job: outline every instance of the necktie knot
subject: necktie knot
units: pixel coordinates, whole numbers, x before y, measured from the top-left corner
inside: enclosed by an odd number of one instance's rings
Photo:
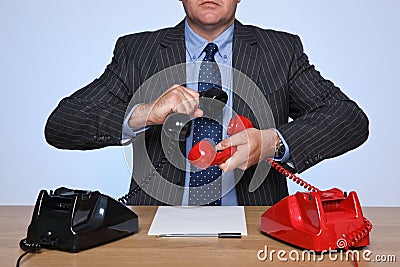
[[[205,47],[203,51],[206,53],[205,58],[204,57],[203,61],[215,61],[214,58],[215,55],[218,50],[218,46],[214,43],[208,43],[206,47]]]

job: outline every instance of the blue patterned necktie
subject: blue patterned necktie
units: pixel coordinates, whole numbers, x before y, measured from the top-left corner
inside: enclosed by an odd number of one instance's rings
[[[221,205],[221,179],[216,179],[221,176],[222,172],[217,165],[200,171],[190,173],[189,205]],[[221,88],[221,74],[217,64],[215,61],[214,56],[218,50],[218,46],[213,43],[208,43],[204,50],[206,54],[201,64],[199,74],[198,91],[202,92],[214,87]],[[216,121],[209,118],[202,117],[195,119],[194,123],[193,140],[193,146],[198,142],[206,138],[212,139],[217,145],[222,139],[222,126]],[[222,111],[218,115],[222,116]]]

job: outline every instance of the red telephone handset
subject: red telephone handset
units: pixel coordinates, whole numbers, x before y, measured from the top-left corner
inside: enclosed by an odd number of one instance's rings
[[[210,139],[207,138],[200,141],[192,147],[188,155],[189,162],[198,168],[205,169],[211,166],[218,165],[223,163],[236,152],[236,147],[231,147],[221,151],[215,151],[215,143]],[[227,131],[227,134],[231,136],[248,128],[252,128],[253,126],[252,122],[248,118],[238,115],[230,120]]]
[[[371,222],[363,216],[361,207],[356,192],[350,192],[348,195],[336,187],[329,190],[320,190],[293,174],[271,159],[266,159],[273,168],[309,191],[308,193],[298,192],[283,199],[267,210],[261,217],[260,227],[261,231],[280,240],[302,248],[319,252],[327,250],[356,248],[370,245],[369,233],[372,228]],[[206,168],[213,165],[218,165],[224,162],[236,152],[236,148],[232,147],[219,152],[215,150],[213,141],[205,139],[196,144],[189,153],[189,161],[198,168]],[[230,121],[227,133],[231,135],[252,127],[252,122],[244,116],[237,115]]]

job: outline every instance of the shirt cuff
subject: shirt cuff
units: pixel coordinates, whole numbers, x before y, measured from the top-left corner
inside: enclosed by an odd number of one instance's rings
[[[281,163],[289,162],[287,161],[291,162],[292,160],[291,158],[289,146],[287,144],[285,140],[281,134],[277,129],[274,129],[278,135],[283,144],[284,144],[285,148],[285,153],[283,157],[281,158],[274,157],[273,160],[283,162]]]
[[[136,137],[139,133],[143,132],[149,128],[150,126],[143,127],[138,129],[134,129],[130,127],[128,123],[130,118],[132,114],[135,110],[139,104],[134,105],[131,110],[126,117],[123,123],[122,130],[121,143],[122,145],[130,143],[130,141]]]

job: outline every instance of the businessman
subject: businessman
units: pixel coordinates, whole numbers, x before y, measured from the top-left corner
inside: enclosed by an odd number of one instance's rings
[[[64,98],[50,116],[45,129],[46,138],[49,144],[61,149],[95,149],[107,146],[124,145],[128,139],[133,140],[135,162],[131,190],[136,192],[129,195],[128,203],[136,205],[271,205],[288,195],[286,179],[274,170],[267,171],[255,191],[249,190],[249,186],[259,166],[264,166],[266,158],[271,157],[292,168],[297,172],[302,172],[325,159],[340,155],[361,145],[368,137],[368,119],[361,109],[330,81],[323,78],[309,62],[298,36],[242,24],[234,17],[239,0],[181,0],[187,17],[174,27],[123,36],[117,42],[112,61],[100,77],[68,97]],[[166,162],[162,168],[155,168],[156,174],[166,180],[150,179],[143,183],[143,177],[149,173],[141,162],[146,156],[155,167],[166,156],[160,141],[162,126],[170,113],[186,113],[193,119],[192,131],[180,152],[186,156],[191,147],[204,137],[213,139],[219,151],[233,145],[238,150],[224,163],[205,170],[190,171]],[[219,87],[228,92],[229,99],[227,106],[239,114],[254,118],[255,108],[237,93],[238,88],[221,70],[227,66],[238,70],[255,84],[268,103],[274,120],[274,127],[262,128],[262,124],[231,136],[226,136],[226,129],[211,119],[204,118],[204,112],[199,103],[199,93],[221,84],[222,79],[232,83],[231,88]],[[197,83],[188,83],[189,72],[182,80],[171,77],[161,86],[147,86],[143,97],[136,101],[134,97],[138,90],[156,74],[171,67],[196,62],[200,64]],[[206,62],[218,66],[208,69],[202,69]],[[204,81],[202,75],[213,77]],[[179,189],[173,191],[171,185]],[[205,186],[212,183],[212,188]]]

